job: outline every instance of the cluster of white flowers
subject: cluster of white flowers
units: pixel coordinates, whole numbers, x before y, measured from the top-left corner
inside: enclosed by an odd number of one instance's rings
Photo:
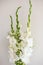
[[[29,61],[30,63],[30,58],[32,54],[33,48],[33,38],[31,36],[31,28],[30,21],[31,9],[32,7],[31,0],[29,0],[29,5],[30,5],[28,17],[27,28],[26,32],[22,33],[24,32],[20,31],[19,23],[18,18],[18,12],[19,8],[20,8],[22,7],[18,7],[16,13],[16,23],[17,23],[16,27],[16,31],[14,31],[13,25],[12,16],[10,16],[11,20],[11,35],[8,35],[7,39],[8,39],[10,44],[9,45],[9,60],[10,62],[15,64],[16,65],[28,65]],[[14,33],[14,34],[13,35],[13,33]]]
[[[28,29],[27,27],[27,33],[25,33],[20,37],[24,40],[21,42],[21,48],[23,52],[23,53],[20,57],[25,64],[27,65],[29,62],[29,60],[32,54],[33,48],[32,50],[33,46],[33,40],[31,36],[31,33]],[[9,44],[10,42],[9,49],[9,53],[10,59],[8,60],[12,63],[14,63],[14,61],[19,59],[15,53],[17,50],[16,44],[17,42],[15,38],[10,36],[10,35],[6,38],[9,39]],[[30,38],[29,36],[30,34]],[[28,34],[28,32],[29,32],[29,33]]]

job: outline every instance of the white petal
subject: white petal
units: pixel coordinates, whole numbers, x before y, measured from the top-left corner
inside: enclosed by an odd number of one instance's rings
[[[16,43],[16,39],[13,37],[12,36],[9,40],[9,41],[11,44],[15,44]]]
[[[10,57],[9,60],[9,62],[14,63],[15,59]]]
[[[8,39],[11,37],[8,35],[7,38]]]
[[[28,57],[24,55],[25,56],[21,57],[22,61],[27,65],[29,62],[29,57]]]
[[[33,45],[33,39],[31,38],[26,37],[28,38],[26,38],[28,45],[28,47],[32,47]]]

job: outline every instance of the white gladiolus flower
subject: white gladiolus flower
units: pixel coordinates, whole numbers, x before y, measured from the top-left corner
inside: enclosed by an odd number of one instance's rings
[[[8,53],[9,51],[9,60],[11,63],[15,63],[14,62],[17,58],[16,54],[15,54],[13,49],[11,48],[10,47]],[[15,50],[16,50],[16,49],[15,48]]]
[[[26,47],[24,50],[24,55],[28,55],[26,56],[30,57],[33,50],[31,49],[33,48]]]
[[[29,60],[32,54],[32,50],[33,51],[31,47],[30,49],[28,44],[23,50],[23,52],[24,52],[22,57],[21,58],[23,62],[27,65],[30,61],[31,60]]]
[[[25,55],[21,57],[22,61],[27,65],[30,61],[29,57],[26,55],[25,57]]]
[[[23,62],[27,65],[30,61],[29,60],[32,54],[33,50],[32,48],[33,47],[33,39],[28,37],[27,35],[26,38],[23,39],[24,40],[24,42],[26,42],[24,43],[25,45],[24,49],[23,49],[23,56],[21,58]],[[26,44],[25,43],[26,43]]]
[[[33,50],[31,47],[30,49],[28,45],[24,48],[23,52],[24,50],[24,55],[28,56],[29,57],[30,57]]]
[[[9,62],[14,63],[14,62],[16,58],[14,58],[14,55],[10,53],[9,56],[10,54],[9,58]]]
[[[33,39],[31,38],[26,37],[26,40],[28,44],[28,47],[33,47]]]
[[[12,49],[10,49],[9,52],[9,60],[12,64],[14,61],[14,55],[12,54],[14,54]]]
[[[11,37],[9,40],[9,42],[15,44],[16,43],[16,39],[13,38],[15,37]]]
[[[15,44],[16,43],[16,39],[15,38],[10,36],[9,34],[7,38],[8,40],[9,38],[9,43],[10,43],[13,44],[11,43]]]

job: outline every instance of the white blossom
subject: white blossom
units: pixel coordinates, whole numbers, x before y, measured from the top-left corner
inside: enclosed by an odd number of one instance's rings
[[[16,43],[16,39],[15,38],[10,36],[9,34],[7,38],[9,41],[9,43],[14,44]]]
[[[33,47],[33,39],[31,38],[26,37],[26,40],[28,44],[28,47]]]

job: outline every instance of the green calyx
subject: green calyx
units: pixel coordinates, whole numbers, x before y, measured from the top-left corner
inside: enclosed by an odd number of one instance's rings
[[[19,57],[22,52],[21,48],[20,50],[19,48],[16,53],[17,56]]]
[[[14,64],[19,65],[25,65],[24,62],[23,63],[21,59],[18,60],[14,62],[16,63]]]

